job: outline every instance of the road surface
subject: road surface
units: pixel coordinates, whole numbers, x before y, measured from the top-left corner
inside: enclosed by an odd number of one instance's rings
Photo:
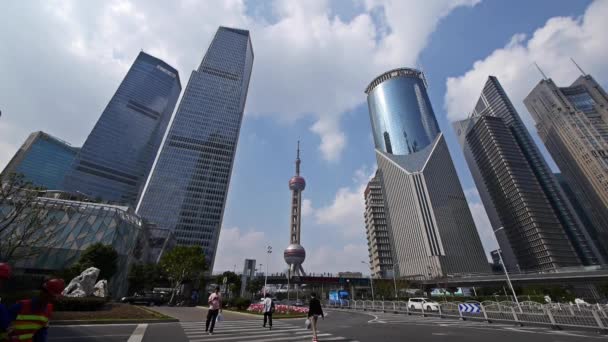
[[[570,330],[558,331],[542,327],[520,327],[507,324],[476,322],[383,313],[347,312],[327,310],[328,315],[325,320],[319,320],[319,341],[370,342],[393,341],[439,341],[462,342],[557,342],[608,341],[608,337],[589,331],[580,331]],[[224,313],[225,321],[217,324],[214,336],[206,335],[203,319],[206,315],[206,310],[198,308],[181,308],[157,307],[156,310],[180,319],[180,323],[106,325],[64,326],[51,327],[49,340],[55,342],[83,341],[138,342],[166,341],[175,342],[200,342],[213,341],[236,342],[241,341],[256,342],[311,341],[311,332],[304,327],[304,319],[275,320],[272,330],[262,328],[261,318],[238,314]]]

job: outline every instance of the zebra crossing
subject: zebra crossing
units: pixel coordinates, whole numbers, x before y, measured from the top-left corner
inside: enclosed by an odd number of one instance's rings
[[[205,331],[205,322],[181,322],[180,324],[190,342],[220,341],[231,342],[245,341],[250,342],[308,341],[312,341],[312,332],[304,327],[304,322],[299,320],[291,323],[287,323],[279,320],[274,320],[272,329],[262,328],[262,320],[239,320],[237,321],[224,321],[216,324],[213,335],[208,335]],[[358,342],[341,336],[337,336],[319,331],[317,334],[319,341],[335,341]]]

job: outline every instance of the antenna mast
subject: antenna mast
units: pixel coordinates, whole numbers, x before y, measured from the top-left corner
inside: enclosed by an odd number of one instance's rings
[[[534,64],[538,70],[541,74],[544,80],[547,80],[548,79],[544,72],[542,70],[536,62],[534,62]]]
[[[575,61],[573,58],[570,58],[571,60],[581,73],[583,76],[587,76],[587,75],[583,70]]]

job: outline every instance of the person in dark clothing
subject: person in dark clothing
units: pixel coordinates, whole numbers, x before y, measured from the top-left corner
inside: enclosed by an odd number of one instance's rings
[[[324,320],[324,314],[321,305],[319,298],[318,300],[315,292],[311,293],[311,297],[309,305],[308,318],[310,320],[313,333],[313,341],[316,342],[317,340],[317,320],[320,315]]]

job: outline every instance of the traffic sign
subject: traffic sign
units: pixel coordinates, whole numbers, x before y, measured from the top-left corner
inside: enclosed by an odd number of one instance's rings
[[[462,304],[459,304],[459,310],[460,312],[473,313],[478,313],[481,311],[480,306],[479,304],[473,303],[466,303]]]

